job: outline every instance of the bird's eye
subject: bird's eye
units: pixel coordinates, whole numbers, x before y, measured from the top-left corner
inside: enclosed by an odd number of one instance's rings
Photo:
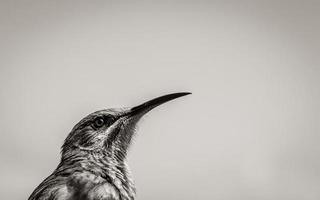
[[[102,127],[105,123],[104,118],[100,117],[97,117],[94,121],[93,126],[95,127],[93,128],[98,128]]]

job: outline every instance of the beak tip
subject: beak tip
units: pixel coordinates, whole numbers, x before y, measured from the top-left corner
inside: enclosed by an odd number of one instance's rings
[[[182,92],[183,94],[188,95],[192,94],[192,92]]]
[[[176,97],[174,98],[182,97],[183,96],[190,95],[193,93],[189,92],[181,92],[177,93],[170,94],[167,96],[171,95]]]

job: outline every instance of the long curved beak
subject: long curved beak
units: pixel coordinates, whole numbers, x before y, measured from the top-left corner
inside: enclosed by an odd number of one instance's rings
[[[140,105],[134,107],[129,110],[126,114],[128,116],[133,116],[141,114],[144,114],[148,112],[154,108],[162,104],[177,98],[187,95],[191,94],[193,93],[187,92],[182,92],[178,93],[175,93],[169,94],[162,96],[156,98],[146,102]]]

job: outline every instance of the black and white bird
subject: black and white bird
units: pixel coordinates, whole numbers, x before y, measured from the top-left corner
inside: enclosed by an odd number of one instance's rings
[[[191,94],[187,92],[170,94],[159,97],[132,108],[112,109],[101,110],[88,115],[76,124],[65,140],[61,152],[61,160],[55,171],[40,184],[33,192],[28,200],[135,200],[135,188],[126,160],[127,151],[135,131],[135,127],[140,118],[149,111],[159,105],[179,97]]]

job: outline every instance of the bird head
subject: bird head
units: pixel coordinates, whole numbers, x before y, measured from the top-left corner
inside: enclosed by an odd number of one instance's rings
[[[166,95],[153,99],[142,104],[131,108],[111,109],[100,110],[90,114],[77,123],[67,137],[62,147],[62,158],[70,155],[82,153],[103,153],[118,160],[124,159],[125,157],[133,135],[134,135],[136,124],[142,116],[154,108],[169,101],[192,93],[182,92],[184,93],[175,93]]]

